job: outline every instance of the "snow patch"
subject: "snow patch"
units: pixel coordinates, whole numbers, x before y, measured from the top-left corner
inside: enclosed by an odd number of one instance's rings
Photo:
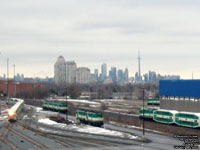
[[[95,127],[87,125],[78,125],[72,124],[68,125],[60,123],[58,123],[54,121],[50,120],[47,118],[43,119],[38,120],[38,122],[50,125],[54,125],[53,126],[61,128],[70,130],[80,132],[92,134],[104,135],[111,136],[119,137],[124,138],[133,139],[137,139],[138,137],[127,133],[111,130],[106,129],[97,127]]]
[[[72,102],[85,103],[92,104],[101,105],[99,104],[101,103],[97,102],[86,100],[72,99],[67,99],[68,102]]]
[[[45,119],[39,119],[38,122],[50,125],[54,125],[58,124],[58,123],[47,118],[43,118]]]

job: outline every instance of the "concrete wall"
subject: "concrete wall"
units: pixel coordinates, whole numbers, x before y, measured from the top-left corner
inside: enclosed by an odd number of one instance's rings
[[[183,100],[160,100],[160,108],[163,109],[173,110],[182,111],[192,112],[196,112],[200,113],[200,102],[195,101]]]

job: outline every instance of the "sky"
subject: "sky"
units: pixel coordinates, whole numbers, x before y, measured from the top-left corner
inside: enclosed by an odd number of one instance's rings
[[[137,56],[139,49],[141,54],[141,70],[142,74],[150,70],[162,74],[181,75],[181,79],[191,79],[193,74],[195,79],[200,79],[200,18],[199,0],[118,0],[23,0],[0,0],[0,75],[6,74],[6,59],[9,58],[9,67],[10,77],[13,77],[13,64],[16,64],[16,73],[24,74],[27,77],[54,77],[54,65],[59,55],[62,55],[66,61],[74,60],[78,67],[85,66],[90,68],[92,73],[95,67],[100,69],[102,63],[106,63],[109,68],[115,66],[119,69],[129,68],[130,75],[134,75],[138,70]]]

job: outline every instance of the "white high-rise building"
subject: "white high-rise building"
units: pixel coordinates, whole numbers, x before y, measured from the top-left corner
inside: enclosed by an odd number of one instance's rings
[[[68,84],[72,83],[75,83],[76,70],[77,68],[76,63],[73,61],[67,61],[66,64],[66,83],[70,83]]]
[[[82,84],[86,84],[90,83],[91,79],[90,69],[86,67],[79,67],[78,69],[77,67],[76,74],[76,83]]]
[[[66,82],[66,65],[65,60],[63,56],[59,56],[55,64],[54,65],[54,77],[56,85],[64,85]]]

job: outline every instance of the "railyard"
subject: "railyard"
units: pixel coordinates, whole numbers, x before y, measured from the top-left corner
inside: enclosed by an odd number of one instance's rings
[[[142,138],[142,131],[139,129],[122,126],[118,123],[107,122],[104,124],[104,128],[94,127],[90,127],[89,125],[75,124],[68,124],[58,123],[48,120],[50,116],[54,115],[55,116],[60,115],[65,117],[65,114],[61,114],[57,112],[43,111],[42,108],[28,105],[24,105],[26,106],[21,119],[14,123],[8,123],[6,116],[6,111],[9,107],[4,103],[6,102],[1,101],[2,112],[0,128],[0,133],[2,138],[0,140],[2,150],[3,149],[25,149],[29,148],[34,149],[93,149],[131,149],[135,148],[140,149],[171,149],[174,145],[178,145],[183,144],[177,140],[170,136],[163,134],[158,134],[151,131],[147,131],[146,134],[145,139]],[[72,122],[75,121],[75,117],[72,115],[67,116]],[[83,106],[86,104],[80,104],[78,101],[74,102],[70,101],[75,105]],[[118,108],[121,103],[120,101],[116,101],[119,103],[113,105]],[[94,108],[95,103],[91,103],[92,107]],[[130,107],[127,103],[125,106]],[[165,147],[162,147],[164,143]],[[111,105],[110,103],[107,105]]]

